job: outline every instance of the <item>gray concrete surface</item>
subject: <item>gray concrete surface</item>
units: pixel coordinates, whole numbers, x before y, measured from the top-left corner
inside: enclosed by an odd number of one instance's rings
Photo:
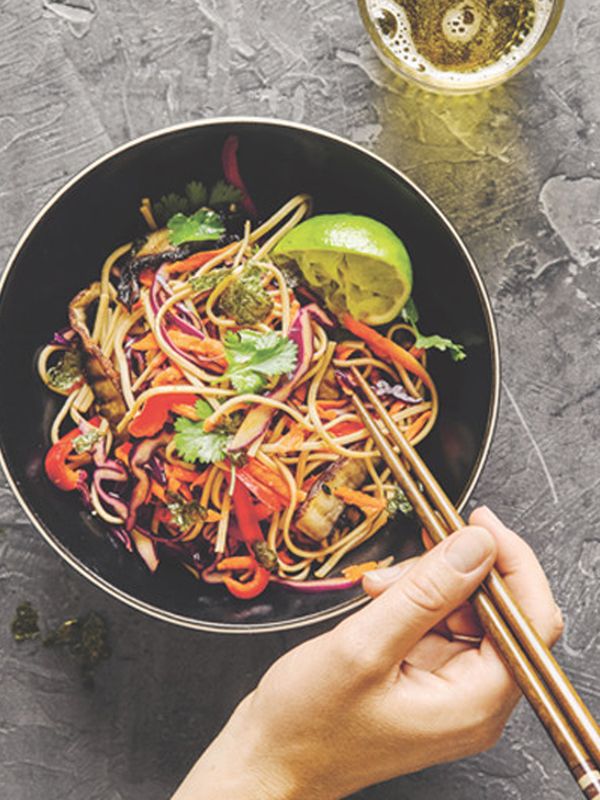
[[[490,96],[453,101],[422,95],[391,79],[372,55],[352,0],[173,0],[161,3],[138,0],[2,0],[0,6],[0,260],[3,264],[26,223],[68,176],[111,147],[157,127],[197,117],[251,113],[311,122],[371,147],[413,177],[453,219],[477,259],[492,296],[500,330],[504,370],[500,421],[491,456],[475,494],[526,535],[546,568],[566,617],[566,634],[557,651],[585,698],[600,715],[599,669],[600,531],[599,467],[600,310],[600,95],[598,90],[600,6],[580,0],[571,1],[552,44],[526,73]],[[32,529],[3,481],[0,490],[0,796],[15,800],[163,800],[235,705],[277,655],[317,630],[260,638],[221,638],[180,630],[144,617],[106,597],[65,566]],[[449,800],[568,800],[579,796],[529,709],[521,705],[499,745],[487,754],[360,792],[363,800],[445,798]],[[102,610],[112,625],[114,657],[99,670],[95,692],[85,692],[65,658],[34,643],[16,646],[7,629],[14,607],[29,596],[51,622],[90,608]]]

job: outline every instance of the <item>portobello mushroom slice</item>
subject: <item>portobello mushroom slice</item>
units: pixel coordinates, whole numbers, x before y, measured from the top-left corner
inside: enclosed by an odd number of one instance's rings
[[[95,282],[75,296],[69,305],[69,318],[72,329],[78,334],[83,352],[82,364],[86,380],[93,393],[97,412],[102,416],[107,419],[113,432],[127,410],[121,388],[119,376],[110,360],[104,355],[99,347],[92,339],[87,322],[87,308],[100,297],[101,287],[100,282]]]
[[[341,457],[327,468],[313,485],[304,501],[299,507],[296,513],[294,523],[298,530],[316,541],[321,541],[328,536],[347,506],[341,499],[335,496],[334,491],[342,487],[357,489],[365,483],[368,473],[364,460]]]

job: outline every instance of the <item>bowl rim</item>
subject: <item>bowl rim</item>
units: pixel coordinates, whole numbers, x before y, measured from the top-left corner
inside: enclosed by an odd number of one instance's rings
[[[58,201],[75,185],[98,167],[114,157],[143,143],[182,131],[227,124],[265,125],[307,132],[351,148],[377,162],[393,173],[420,197],[442,221],[461,252],[475,285],[482,306],[491,347],[491,368],[492,376],[491,395],[482,447],[457,505],[458,511],[462,510],[470,498],[487,460],[497,422],[500,397],[500,346],[492,305],[479,269],[461,237],[444,213],[428,195],[403,172],[379,155],[345,137],[312,125],[281,119],[249,115],[235,115],[203,118],[175,124],[151,131],[111,149],[82,168],[51,196],[22,233],[10,255],[0,280],[0,301],[9,276],[24,246],[38,224]],[[10,488],[31,523],[48,544],[74,569],[93,584],[121,602],[151,617],[189,629],[210,633],[247,634],[270,633],[296,629],[339,617],[366,604],[370,598],[364,594],[341,603],[326,611],[315,612],[287,621],[268,623],[223,623],[200,620],[167,611],[141,600],[114,586],[72,555],[43,522],[24,497],[10,471],[2,440],[0,438],[0,463]]]

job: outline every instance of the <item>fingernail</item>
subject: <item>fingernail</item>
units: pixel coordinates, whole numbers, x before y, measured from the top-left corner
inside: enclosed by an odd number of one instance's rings
[[[400,563],[392,566],[370,571],[364,574],[364,579],[367,581],[374,587],[378,587],[392,583],[411,567],[411,564]]]
[[[470,573],[480,566],[494,553],[495,541],[492,535],[483,528],[469,527],[454,534],[450,537],[448,546],[446,550],[445,557],[453,568],[462,573]]]

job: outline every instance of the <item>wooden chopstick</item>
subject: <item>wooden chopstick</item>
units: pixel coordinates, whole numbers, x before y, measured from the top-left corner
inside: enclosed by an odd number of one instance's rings
[[[484,628],[512,672],[519,686],[543,724],[585,796],[589,798],[600,798],[600,778],[598,754],[598,728],[591,715],[547,648],[522,612],[497,571],[494,580],[487,583],[473,595],[473,602]],[[436,514],[379,426],[349,383],[344,379],[341,383],[382,455],[435,542],[443,541],[449,534],[446,526]],[[399,430],[381,402],[357,370],[352,369],[353,377],[379,414],[389,434],[424,485],[451,530],[462,527],[464,522],[435,479]],[[503,616],[502,608],[507,608],[507,616]],[[496,596],[500,596],[500,603],[496,606]],[[539,658],[543,648],[545,658]],[[538,658],[541,668],[533,659]]]
[[[538,672],[551,689],[561,707],[600,769],[600,729],[587,708],[551,652],[523,612],[499,573],[493,569],[484,586],[509,625]],[[463,527],[465,523],[444,491],[416,451],[396,425],[380,400],[358,370],[353,369],[352,374],[367,398],[370,401],[417,478],[423,485],[433,504],[442,515],[451,531]]]

